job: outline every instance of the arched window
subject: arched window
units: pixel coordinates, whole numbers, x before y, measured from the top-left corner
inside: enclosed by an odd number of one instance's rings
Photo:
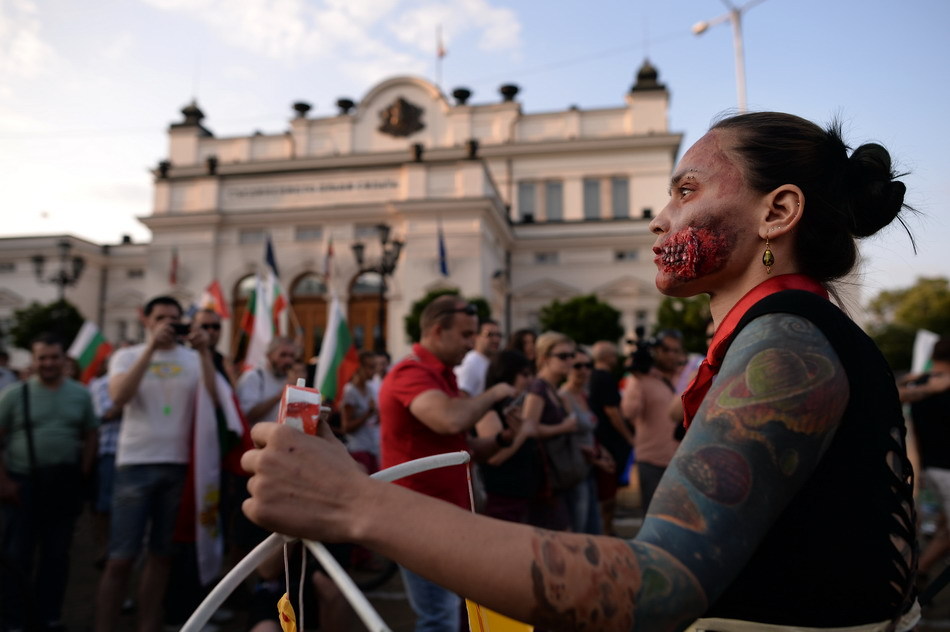
[[[384,279],[379,273],[370,271],[364,272],[357,276],[353,281],[350,292],[351,296],[379,295],[385,283]]]
[[[327,288],[321,277],[314,273],[306,273],[300,277],[295,281],[291,291],[292,298],[310,298],[317,297],[324,298],[327,292]]]

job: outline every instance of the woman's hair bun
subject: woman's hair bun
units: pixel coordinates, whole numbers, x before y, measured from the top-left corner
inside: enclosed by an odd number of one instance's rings
[[[893,172],[890,154],[883,146],[875,143],[868,143],[857,148],[848,159],[844,184],[846,188],[844,199],[850,199],[851,231],[855,237],[866,237],[874,234],[892,222],[898,215],[903,207],[906,188],[902,182],[893,179],[898,176]]]

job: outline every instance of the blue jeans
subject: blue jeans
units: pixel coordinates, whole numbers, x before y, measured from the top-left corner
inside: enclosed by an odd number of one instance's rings
[[[109,544],[109,558],[132,559],[140,553],[147,528],[149,536],[149,553],[161,556],[171,556],[173,536],[188,466],[182,464],[142,464],[118,466],[115,470]]]
[[[76,496],[79,492],[78,480],[81,475],[78,467],[67,468],[50,483],[43,484],[39,490],[29,476],[9,473],[10,478],[19,483],[19,504],[3,502],[0,507],[3,525],[2,552],[4,558],[2,576],[3,630],[23,629],[31,616],[41,619],[32,623],[43,625],[60,622],[62,605],[68,580],[70,547],[79,506]]]
[[[458,632],[460,625],[461,598],[454,593],[400,566],[403,583],[411,606],[416,615],[415,632]]]
[[[603,534],[598,498],[596,478],[593,471],[587,478],[565,492],[566,500],[571,514],[571,527],[574,532],[598,535]]]

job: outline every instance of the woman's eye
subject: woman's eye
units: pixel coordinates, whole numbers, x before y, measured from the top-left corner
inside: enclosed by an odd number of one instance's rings
[[[692,193],[693,189],[686,187],[679,187],[677,190],[680,198],[685,197]]]

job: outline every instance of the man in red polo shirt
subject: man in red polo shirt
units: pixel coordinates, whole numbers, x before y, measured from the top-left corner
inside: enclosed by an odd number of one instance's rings
[[[421,340],[412,347],[412,353],[391,369],[383,382],[379,397],[381,436],[381,465],[385,468],[425,456],[463,450],[473,451],[477,458],[484,458],[511,440],[502,434],[488,441],[468,438],[468,431],[497,402],[514,395],[514,388],[504,383],[497,384],[478,396],[470,398],[460,396],[453,369],[473,347],[478,325],[476,308],[456,295],[445,295],[436,299],[425,308],[420,318]],[[402,572],[410,603],[417,616],[416,632],[457,632],[459,628],[460,598],[453,593],[403,568]],[[453,467],[422,473],[397,482],[418,492],[453,503],[467,510],[471,510],[465,467]]]

